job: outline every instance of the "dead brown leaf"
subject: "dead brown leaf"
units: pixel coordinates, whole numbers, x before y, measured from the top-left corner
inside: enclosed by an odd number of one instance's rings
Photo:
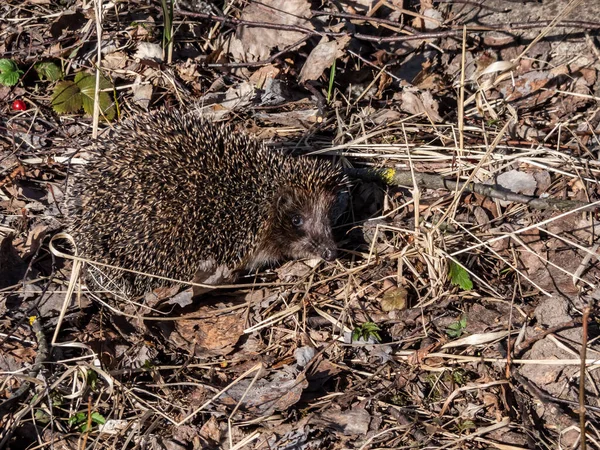
[[[175,323],[175,331],[171,334],[170,339],[177,347],[185,350],[192,354],[199,356],[216,355],[225,355],[232,352],[239,339],[243,335],[244,325],[244,311],[239,311],[230,314],[210,317],[200,319],[195,319],[177,320]],[[201,315],[203,311],[207,313],[213,312],[214,308],[205,307],[200,309],[196,312]]]
[[[343,55],[343,50],[350,40],[350,35],[345,35],[333,41],[329,41],[325,35],[318,44],[311,52],[301,70],[300,75],[300,83],[304,83],[311,80],[316,80],[322,75],[323,71],[332,66],[335,60]]]
[[[371,419],[371,415],[363,408],[359,407],[351,407],[347,410],[343,410],[338,407],[334,407],[323,411],[321,414],[312,418],[311,422],[340,432],[347,436],[365,435],[368,432]]]
[[[437,102],[429,91],[420,91],[415,88],[407,89],[400,93],[394,94],[394,99],[401,100],[401,109],[406,112],[416,115],[423,115],[433,122],[438,123],[442,121],[442,119],[438,112],[439,106]]]
[[[200,436],[206,440],[213,443],[219,443],[221,439],[221,431],[218,424],[217,419],[212,415],[202,426],[200,432]]]
[[[267,81],[267,80],[271,79],[275,79],[280,73],[280,69],[273,65],[267,65],[262,67],[257,70],[251,75],[249,80],[254,84],[257,88],[262,89]]]
[[[254,415],[268,415],[272,414],[276,411],[285,411],[300,400],[303,390],[309,385],[303,372],[295,377],[292,369],[277,371],[267,377],[255,381],[250,389],[249,387],[253,380],[252,378],[245,379],[231,387],[221,398],[224,403],[234,407],[243,397],[243,405],[244,409]]]
[[[399,287],[387,290],[383,295],[381,302],[381,307],[383,311],[388,312],[394,310],[402,310],[406,309],[407,305],[407,298],[408,292],[404,287],[400,286]]]
[[[242,62],[263,60],[268,58],[273,48],[282,49],[298,41],[305,36],[303,32],[255,27],[247,27],[241,26],[235,36],[231,37],[226,47],[234,61]],[[310,14],[310,3],[305,0],[264,0],[260,2],[251,2],[243,11],[241,19],[246,21],[263,22],[272,24],[295,25],[310,29],[314,29],[309,20]]]

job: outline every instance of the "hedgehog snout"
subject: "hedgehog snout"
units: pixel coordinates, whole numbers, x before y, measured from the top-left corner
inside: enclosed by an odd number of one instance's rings
[[[324,236],[320,236],[311,240],[310,245],[311,252],[315,257],[319,257],[326,261],[334,261],[337,257],[338,253],[337,251],[337,247],[332,237],[328,233]]]
[[[326,261],[334,261],[337,257],[337,249],[333,247],[325,247],[321,249],[321,258],[325,260]]]
[[[319,257],[326,261],[334,261],[337,257],[337,246],[332,235],[331,225],[327,219],[321,215],[315,220],[309,220],[305,230],[307,233],[305,242],[307,245],[307,250],[312,253],[312,257]]]
[[[291,259],[310,258],[320,258],[326,261],[332,261],[336,259],[337,255],[337,247],[333,239],[329,233],[312,235],[306,235],[298,239],[287,243],[288,255]]]

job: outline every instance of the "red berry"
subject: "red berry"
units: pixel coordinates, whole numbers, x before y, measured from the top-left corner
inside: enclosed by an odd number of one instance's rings
[[[12,110],[15,111],[24,111],[28,108],[23,100],[15,100],[12,104]]]

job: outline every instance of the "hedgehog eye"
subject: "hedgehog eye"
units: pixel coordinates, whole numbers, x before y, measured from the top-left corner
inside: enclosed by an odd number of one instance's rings
[[[292,223],[294,227],[300,227],[303,225],[304,221],[301,215],[294,215],[292,218]]]

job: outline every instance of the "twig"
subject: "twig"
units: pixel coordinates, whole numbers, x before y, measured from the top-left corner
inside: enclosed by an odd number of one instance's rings
[[[102,59],[102,0],[95,0],[94,4],[95,12],[95,19],[97,39],[97,55],[95,79],[94,99],[92,133],[92,138],[95,140],[98,136],[98,129],[100,113],[100,102],[99,98],[100,88],[100,78],[101,74],[100,71]]]
[[[492,198],[506,201],[526,204],[535,209],[544,210],[565,211],[573,208],[584,207],[588,203],[572,200],[545,198],[547,199],[515,193],[497,185],[488,185],[472,182],[468,183],[444,178],[439,175],[424,173],[415,173],[415,181],[410,171],[399,171],[389,168],[377,169],[370,168],[366,169],[346,169],[345,173],[352,177],[368,181],[382,182],[392,186],[411,186],[416,182],[419,187],[431,189],[445,189],[449,191],[462,190]]]
[[[325,99],[318,89],[309,82],[307,82],[302,85],[311,93],[312,93],[315,98],[317,106],[318,112],[317,120],[320,124],[324,120],[326,107],[326,103]]]
[[[178,15],[196,18],[207,19],[213,21],[220,22],[224,24],[230,24],[236,26],[245,26],[251,28],[263,28],[304,33],[310,35],[318,35],[343,34],[345,33],[330,33],[317,31],[309,28],[296,25],[291,25],[276,23],[249,21],[226,16],[219,16],[211,14],[193,12],[182,10],[177,10]]]
[[[400,42],[458,36],[462,35],[463,25],[457,26],[449,30],[432,32],[426,32],[400,36],[396,35],[384,37],[359,33],[319,31],[296,25],[291,25],[276,23],[249,21],[235,18],[203,13],[192,12],[178,9],[177,13],[182,16],[204,19],[230,24],[236,26],[243,26],[255,28],[265,28],[304,33],[310,36],[324,36],[335,37],[350,36],[360,40],[379,43]],[[484,24],[466,27],[468,32],[495,31],[508,31],[541,28],[548,26],[552,21],[540,21],[536,22],[517,22],[506,25]],[[574,21],[559,21],[555,26],[562,27],[572,27],[589,30],[600,30],[600,22]],[[361,20],[369,21],[369,17],[364,15]]]
[[[550,20],[544,20],[546,21],[524,22],[515,22],[504,25],[482,24],[479,26],[473,26],[469,27],[469,30],[474,31],[478,30],[483,31],[501,30],[505,31],[518,30],[525,30],[537,28],[543,28],[549,26],[554,21]],[[598,22],[568,20],[561,20],[556,23],[556,27],[570,27],[582,29],[596,30],[600,28],[600,23]]]
[[[534,396],[538,398],[541,402],[546,404],[551,403],[559,405],[566,405],[573,409],[578,409],[579,403],[574,401],[558,398],[548,394],[540,389],[540,388],[517,372],[515,371],[513,375],[515,379],[529,390]],[[584,404],[583,408],[597,413],[600,412],[600,408],[593,406]]]
[[[82,442],[80,448],[81,450],[85,450],[87,441],[88,439],[91,428],[92,420],[92,396],[88,394],[88,411],[86,426]]]
[[[581,362],[580,370],[579,393],[579,412],[581,440],[581,450],[586,450],[586,417],[585,394],[586,364],[585,365],[588,337],[588,326],[590,311],[591,309],[589,304],[583,308],[582,323],[582,338],[580,354]]]
[[[503,13],[501,12],[511,11],[507,8],[501,9],[492,7],[482,3],[486,0],[475,1],[467,0],[435,0],[435,2],[441,3],[460,4],[464,4],[469,6],[473,6],[477,8],[481,8],[482,10],[486,10],[496,12]],[[504,0],[509,1],[511,0]]]
[[[571,321],[550,328],[524,341],[519,345],[515,347],[515,357],[519,357],[521,354],[535,343],[550,334],[556,333],[560,331],[578,326],[582,323],[582,318],[576,318]]]
[[[374,23],[379,23],[388,25],[396,27],[400,30],[405,30],[413,33],[419,32],[415,29],[402,23],[390,20],[374,17],[357,14],[345,13],[341,13],[329,11],[310,10],[313,17],[326,15],[332,17],[341,18],[364,21]]]

